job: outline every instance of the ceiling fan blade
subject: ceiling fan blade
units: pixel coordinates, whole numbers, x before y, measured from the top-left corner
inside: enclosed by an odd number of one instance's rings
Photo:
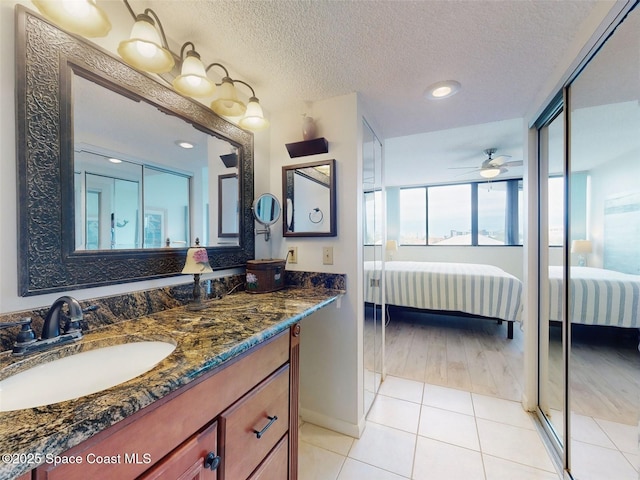
[[[446,169],[474,169],[478,167],[473,166],[467,166],[465,167],[449,167]]]
[[[508,166],[512,167],[517,166],[521,166],[523,165],[523,161],[521,160],[517,161],[511,161],[503,163],[502,166]]]

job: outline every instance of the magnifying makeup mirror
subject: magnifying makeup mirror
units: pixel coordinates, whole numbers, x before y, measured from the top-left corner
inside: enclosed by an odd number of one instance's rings
[[[265,227],[264,229],[256,231],[256,234],[265,234],[265,241],[270,240],[270,226],[274,224],[279,219],[281,212],[281,207],[278,199],[273,195],[269,193],[266,193],[259,196],[254,202],[252,206],[253,215],[256,221]]]

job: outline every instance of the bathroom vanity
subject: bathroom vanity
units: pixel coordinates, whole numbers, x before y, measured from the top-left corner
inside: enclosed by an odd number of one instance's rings
[[[204,311],[191,312],[181,307],[89,331],[79,344],[57,349],[66,355],[107,343],[155,340],[176,342],[175,351],[148,372],[123,384],[77,399],[30,409],[0,412],[0,451],[9,455],[0,466],[0,479],[97,479],[101,478],[186,479],[297,479],[298,400],[300,320],[340,298],[341,291],[290,287],[284,290],[258,296],[242,292],[210,302]],[[0,354],[0,379],[18,363],[6,353]],[[32,357],[22,361],[35,362],[38,358]]]

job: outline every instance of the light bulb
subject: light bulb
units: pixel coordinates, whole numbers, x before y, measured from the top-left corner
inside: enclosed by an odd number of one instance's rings
[[[65,11],[70,15],[76,17],[86,17],[90,14],[92,10],[92,6],[88,2],[84,0],[63,0],[62,5]]]
[[[443,97],[451,93],[452,90],[451,87],[445,86],[437,88],[431,92],[433,96],[438,98]]]
[[[135,47],[138,52],[141,55],[146,58],[153,58],[157,51],[157,47],[153,44],[139,40],[135,42]]]

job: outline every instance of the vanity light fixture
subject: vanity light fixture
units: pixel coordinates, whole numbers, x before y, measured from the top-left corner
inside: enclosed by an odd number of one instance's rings
[[[200,275],[204,273],[212,273],[213,271],[209,263],[208,256],[206,248],[199,246],[199,239],[196,237],[196,246],[188,249],[185,264],[181,273],[186,274],[193,274],[194,276],[193,298],[186,308],[191,311],[195,311],[203,309],[206,305],[202,302],[200,284]]]
[[[245,82],[237,79],[236,82],[243,84],[249,88],[252,94],[247,105],[244,117],[240,120],[239,125],[244,128],[255,131],[260,131],[269,127],[269,121],[264,118],[262,107],[261,107],[253,89],[250,85]]]
[[[198,53],[195,49],[195,45],[191,42],[186,42],[181,49],[182,66],[180,75],[174,79],[172,83],[175,89],[180,93],[187,96],[196,97],[207,97],[213,95],[217,85],[207,77],[207,73]],[[191,50],[187,51],[185,56],[184,49],[190,45]]]
[[[120,159],[111,157],[112,158],[108,158],[108,161],[114,164],[118,164],[122,163],[122,159],[121,161]]]
[[[261,107],[253,89],[248,83],[230,77],[227,69],[219,63],[212,63],[206,69],[193,43],[188,41],[183,44],[179,56],[170,49],[161,21],[155,12],[148,7],[143,13],[136,14],[131,7],[128,0],[122,0],[135,22],[132,28],[129,39],[121,41],[117,49],[118,53],[127,64],[139,70],[150,73],[163,74],[172,72],[177,63],[180,73],[170,83],[176,91],[183,95],[196,98],[206,98],[218,91],[218,96],[210,105],[211,109],[219,115],[227,117],[242,117],[239,122],[240,127],[250,130],[259,131],[268,127],[269,123],[265,118]],[[41,13],[69,31],[89,37],[106,35],[111,26],[105,13],[95,5],[95,0],[34,0],[34,3]],[[251,89],[251,96],[247,105],[238,99],[235,83],[241,83]],[[221,67],[225,73],[218,85],[208,77],[207,72],[214,66]],[[74,10],[91,12],[91,20],[70,15]],[[98,29],[90,28],[94,22],[93,17],[103,21]]]
[[[460,90],[461,86],[459,82],[452,80],[448,80],[431,84],[425,91],[424,96],[429,99],[434,99],[434,100],[447,98],[453,96]]]
[[[154,11],[147,8],[143,13],[134,16],[135,20],[129,39],[120,42],[117,50],[123,60],[135,68],[153,73],[165,73],[171,71],[175,64],[174,57],[168,46],[162,25]],[[155,24],[154,17],[158,24],[158,31]],[[134,15],[132,9],[130,14]],[[128,7],[128,2],[124,2]]]
[[[95,0],[33,0],[34,4],[42,14],[63,28],[71,32],[87,37],[105,37],[111,29],[111,24],[106,14],[101,8],[97,6]]]
[[[244,115],[247,108],[245,104],[238,100],[237,93],[233,80],[227,75],[222,80],[219,97],[211,103],[211,109],[216,113],[223,116],[231,116],[231,117]]]
[[[148,55],[166,56],[170,57],[160,70],[145,68],[144,62],[131,57],[125,57],[123,44],[128,42],[122,42],[118,51],[126,62],[136,68],[154,73],[163,73],[171,71],[176,61],[180,67],[180,73],[171,84],[181,94],[191,97],[208,97],[218,91],[218,98],[212,101],[210,108],[219,115],[227,117],[243,117],[248,108],[243,102],[238,99],[235,83],[241,83],[250,88],[252,95],[249,101],[251,107],[246,118],[241,118],[240,127],[255,130],[260,130],[268,126],[252,87],[248,83],[231,78],[226,67],[219,63],[213,63],[205,68],[202,62],[193,42],[188,41],[183,44],[179,55],[174,54],[169,48],[161,22],[156,13],[148,8],[141,14],[136,16],[129,4],[128,0],[123,0],[130,13],[136,20],[135,28],[140,22],[140,28],[152,27],[159,41],[143,38],[148,43],[136,43],[136,51],[138,46],[144,46],[145,50],[149,48]],[[216,66],[221,68],[224,72],[221,83],[217,84],[208,78],[207,74],[211,68]],[[132,39],[135,33],[132,29]]]

